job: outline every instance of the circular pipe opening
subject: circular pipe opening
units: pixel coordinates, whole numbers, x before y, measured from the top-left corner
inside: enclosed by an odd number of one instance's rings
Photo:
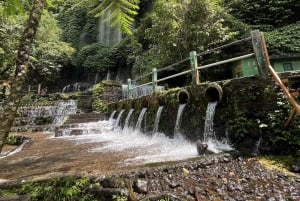
[[[188,91],[184,89],[180,90],[177,94],[177,99],[180,104],[183,104],[190,103],[190,95]]]
[[[216,83],[215,83],[208,85],[208,86],[205,90],[205,97],[208,102],[213,102],[218,101],[219,103],[222,99],[223,91],[221,87],[221,86]]]

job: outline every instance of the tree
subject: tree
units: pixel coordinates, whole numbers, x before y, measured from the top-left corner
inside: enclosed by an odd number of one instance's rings
[[[34,0],[27,23],[22,36],[20,40],[16,61],[16,67],[15,74],[12,81],[11,92],[9,96],[5,101],[3,107],[3,114],[0,119],[0,153],[11,128],[16,115],[17,110],[22,96],[22,91],[26,76],[29,59],[30,54],[33,41],[35,37],[43,10],[45,2],[45,0]]]

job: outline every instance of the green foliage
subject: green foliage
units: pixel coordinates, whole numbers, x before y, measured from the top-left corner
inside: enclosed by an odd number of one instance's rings
[[[300,51],[300,22],[297,23],[288,25],[284,27],[276,29],[265,34],[269,48],[272,54],[280,54],[295,53],[299,53]]]
[[[14,23],[10,21],[3,18],[0,18],[0,42],[1,40],[0,47],[0,79],[7,79],[14,69],[14,63],[16,55],[16,51],[21,33],[23,26],[23,22],[21,18],[19,18],[19,23]],[[3,8],[0,3],[0,14],[3,9]]]
[[[12,145],[17,145],[18,143],[18,137],[14,135],[9,135],[6,139],[6,140],[5,144]]]
[[[53,83],[59,78],[59,74],[62,66],[66,65],[71,62],[71,57],[74,51],[74,49],[67,43],[61,41],[60,39],[61,31],[57,24],[57,22],[53,16],[47,12],[44,12],[41,21],[40,26],[38,30],[34,48],[32,53],[31,64],[29,67],[29,71],[28,78],[31,84],[43,83],[44,84]]]
[[[85,46],[79,51],[77,61],[77,66],[81,66],[82,67],[86,70],[92,72],[96,72],[101,73],[99,74],[103,76],[106,74],[107,70],[113,63],[113,62],[109,57],[109,48],[99,43],[95,43],[90,45]]]
[[[296,22],[300,20],[298,12],[300,9],[300,2],[297,0],[272,0],[268,1],[254,0],[228,0],[224,2],[228,8],[229,12],[236,17],[246,23],[253,26],[254,28],[258,28],[264,31],[268,31],[274,28],[279,27],[285,26]]]
[[[240,112],[236,112],[238,113],[234,114],[234,118],[229,120],[229,127],[231,135],[231,139],[232,138],[234,142],[241,142],[244,138],[248,136],[250,128],[256,126],[257,126],[257,122],[249,121],[249,118],[246,117],[244,113]]]
[[[95,111],[101,111],[103,112],[107,111],[107,105],[102,99],[101,101],[102,94],[104,90],[104,85],[103,83],[99,83],[95,85],[94,86],[92,92],[92,110]]]
[[[222,15],[225,13],[216,1],[181,1],[177,0],[171,1],[165,1],[159,0],[155,2],[153,11],[147,15],[141,22],[141,26],[136,30],[136,36],[141,44],[142,43],[145,50],[142,54],[137,57],[134,66],[134,72],[135,74],[150,72],[153,67],[160,68],[164,67],[177,61],[188,57],[190,51],[194,50],[198,52],[205,50],[210,45],[227,42],[237,35],[239,32],[232,31],[228,23],[226,24]],[[190,66],[189,62],[174,68],[174,70],[179,71]]]
[[[139,0],[105,0],[100,2],[97,0],[94,0],[90,1],[83,1],[79,4],[84,6],[85,7],[92,6],[92,8],[89,12],[95,16],[95,17],[99,17],[104,15],[108,12],[110,13],[108,17],[103,20],[106,22],[110,22],[111,27],[116,27],[120,29],[126,34],[130,35],[132,34],[131,27],[134,21],[134,16],[138,14],[137,11],[139,8],[138,3],[139,5]]]
[[[127,201],[128,200],[126,196],[125,195],[121,193],[120,195],[113,195],[112,197],[113,201]]]
[[[18,193],[21,194],[31,194],[31,201],[39,201],[37,200],[50,201],[57,200],[88,201],[96,200],[96,198],[85,190],[89,184],[89,180],[86,178],[79,178],[68,177],[64,178],[58,178],[49,180],[47,183],[40,183],[24,184]]]
[[[59,25],[63,31],[62,34],[62,40],[71,44],[74,48],[78,50],[84,46],[90,44],[97,42],[97,27],[98,19],[91,16],[87,14],[86,8],[72,6],[72,1],[68,4],[64,5],[58,15],[57,18],[59,22]]]
[[[290,127],[287,129],[283,129],[283,125],[289,115],[289,111],[291,110],[291,107],[287,100],[283,94],[284,93],[279,93],[277,100],[277,109],[273,112],[268,114],[267,118],[263,121],[261,123],[260,127],[262,130],[266,138],[275,145],[279,143],[283,143],[289,146],[289,148],[285,148],[287,152],[291,150],[296,151],[294,150],[300,149],[300,136],[298,135],[299,131],[299,119],[294,119],[291,123]],[[280,150],[283,151],[285,150]]]

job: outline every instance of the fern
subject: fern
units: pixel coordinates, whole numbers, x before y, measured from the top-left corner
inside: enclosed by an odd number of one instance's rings
[[[105,17],[104,22],[108,23],[109,22],[112,27],[115,27],[120,29],[126,34],[131,35],[132,33],[132,25],[134,21],[134,16],[138,14],[138,12],[137,12],[139,8],[138,3],[139,5],[139,0],[103,0],[103,1],[99,3],[99,1],[95,0],[89,0],[91,1],[86,1],[80,4],[85,4],[85,6],[92,6],[90,13],[94,15],[95,17],[99,17],[103,15],[108,12],[110,12],[110,14],[106,19]]]

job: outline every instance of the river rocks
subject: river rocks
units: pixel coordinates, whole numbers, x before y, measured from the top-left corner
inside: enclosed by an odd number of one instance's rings
[[[221,154],[217,155],[210,155],[195,161],[185,162],[173,165],[151,168],[146,168],[142,170],[108,176],[101,182],[104,190],[108,188],[116,194],[116,192],[110,189],[118,189],[118,194],[121,193],[121,188],[124,194],[124,182],[133,186],[125,185],[129,192],[133,190],[132,194],[134,195],[136,200],[145,201],[170,200],[168,201],[197,200],[197,201],[204,200],[270,200],[300,200],[300,185],[299,178],[288,176],[282,173],[272,171],[268,171],[255,159],[234,158],[228,154]]]

